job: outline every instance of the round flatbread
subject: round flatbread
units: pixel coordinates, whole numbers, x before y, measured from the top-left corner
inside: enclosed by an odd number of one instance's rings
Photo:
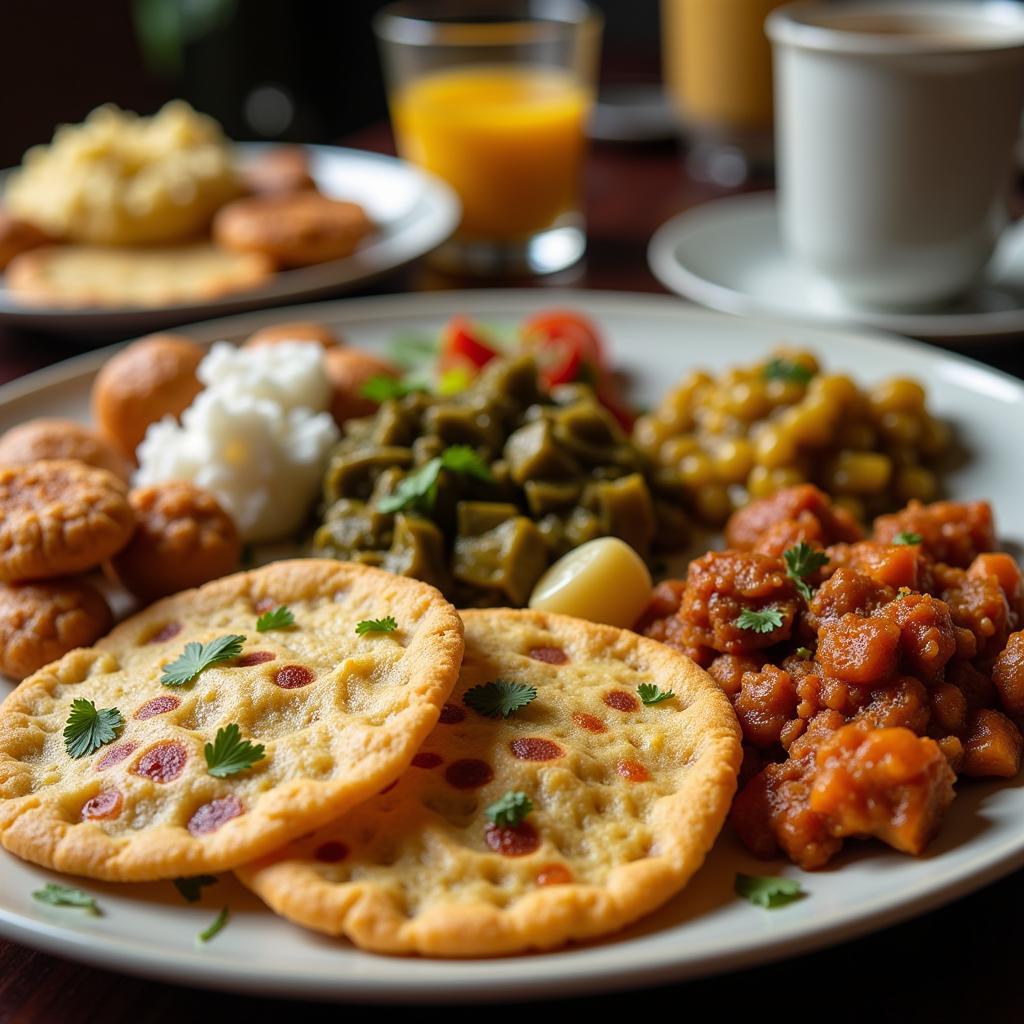
[[[15,298],[26,305],[113,307],[148,307],[209,301],[228,294],[262,287],[273,275],[273,266],[266,257],[253,253],[229,252],[206,242],[136,248],[112,246],[61,245],[43,246],[13,258],[5,274],[5,284]]]
[[[315,931],[347,936],[360,947],[380,952],[454,956],[486,956],[549,948],[614,931],[656,908],[682,888],[700,865],[723,824],[735,787],[741,752],[738,727],[729,703],[712,679],[685,656],[628,631],[545,613],[501,609],[464,612],[466,651],[457,687],[439,722],[399,782],[329,827],[237,872],[240,879],[279,913]],[[499,680],[536,688],[537,698],[506,718],[483,716],[478,698],[495,699],[496,688],[466,693]],[[524,794],[534,806],[521,823],[504,828],[491,822],[487,809],[514,792]],[[675,697],[645,706],[638,685],[654,684]]]
[[[432,728],[457,676],[463,648],[461,622],[455,610],[431,586],[366,567],[330,561],[294,560],[231,576],[164,600],[123,623],[94,647],[75,651],[25,680],[0,707],[0,843],[18,856],[61,871],[116,881],[154,880],[233,868],[335,818],[397,779]],[[67,751],[63,734],[73,699],[93,700],[97,710],[117,708],[125,720],[114,740],[75,760]],[[191,684],[164,686],[160,678],[190,643],[206,644],[229,635],[245,635],[240,655],[205,668]],[[209,769],[204,747],[232,723],[243,740],[266,747],[264,757],[239,773],[217,778]],[[257,618],[283,605],[293,613],[294,626],[258,632]],[[395,631],[356,634],[359,622],[388,616],[397,621]]]

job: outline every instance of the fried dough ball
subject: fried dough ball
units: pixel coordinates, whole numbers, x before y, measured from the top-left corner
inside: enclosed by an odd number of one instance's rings
[[[325,325],[309,321],[299,321],[272,325],[258,330],[245,341],[243,348],[252,348],[292,341],[306,341],[318,344],[326,351],[339,345],[340,341],[336,334]]]
[[[142,600],[148,602],[160,597],[195,587],[236,570],[241,554],[241,542],[235,522],[211,494],[185,481],[169,481],[131,491],[130,500],[138,525],[131,541],[112,561],[113,570],[125,587]]]
[[[203,388],[195,372],[205,353],[204,349],[189,339],[172,334],[156,334],[135,341],[117,354],[102,368],[93,385],[92,396],[93,417],[101,433],[127,457],[132,459],[150,424],[168,415],[178,418]]]
[[[306,151],[300,146],[277,146],[265,152],[241,169],[242,180],[249,192],[258,195],[280,195],[316,189],[316,183],[311,175],[309,161]]]
[[[362,208],[356,204],[332,199],[315,192],[303,192],[284,195],[254,196],[233,201],[222,208],[213,221],[213,236],[216,243],[226,249],[265,255],[282,268],[306,266],[341,258],[351,254],[360,240],[372,230],[373,225]]]
[[[94,467],[107,470],[127,482],[129,475],[129,466],[121,454],[110,444],[91,428],[71,420],[51,418],[39,418],[28,421],[10,429],[0,437],[0,465],[24,465],[43,460],[76,460]]]
[[[13,679],[23,679],[77,647],[89,646],[111,629],[113,617],[107,602],[97,589],[83,579],[61,579],[45,583],[17,584],[0,584],[0,672]]]
[[[110,472],[70,460],[38,461],[28,466],[0,466],[0,580],[8,582],[47,579],[69,575],[96,567],[125,546],[134,529],[134,518],[124,482]]]
[[[23,253],[53,241],[45,232],[29,222],[16,217],[0,208],[0,271],[4,270],[13,259]]]
[[[327,351],[325,358],[325,369],[334,389],[330,412],[339,426],[349,419],[370,415],[377,409],[378,403],[362,395],[360,391],[366,382],[376,376],[385,376],[397,379],[402,373],[394,364],[363,350],[351,348],[338,348]]]

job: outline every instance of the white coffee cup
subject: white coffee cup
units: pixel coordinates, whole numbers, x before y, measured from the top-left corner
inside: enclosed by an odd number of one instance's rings
[[[911,308],[938,305],[967,290],[981,273],[1006,222],[1013,153],[1024,103],[1024,4],[1000,0],[973,2],[891,0],[887,2],[801,3],[778,9],[765,22],[775,52],[776,148],[782,242],[790,253],[834,288],[840,300],[855,308]]]

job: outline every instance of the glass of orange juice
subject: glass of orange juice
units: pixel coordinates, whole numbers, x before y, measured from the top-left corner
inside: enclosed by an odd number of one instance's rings
[[[772,156],[773,96],[771,49],[763,26],[768,15],[787,0],[662,0],[661,15],[664,78],[668,93],[684,123],[690,143],[686,166],[694,177],[730,187],[741,183],[757,167],[769,164]]]
[[[581,191],[586,122],[593,104],[602,19],[591,7],[577,0],[477,0],[412,0],[387,6],[376,17],[374,27],[380,43],[399,154],[448,181],[460,196],[464,212],[456,235],[431,257],[435,265],[454,272],[487,275],[552,273],[578,262],[586,247]]]

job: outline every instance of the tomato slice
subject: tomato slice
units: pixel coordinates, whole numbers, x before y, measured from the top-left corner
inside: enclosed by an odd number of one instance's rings
[[[458,368],[465,368],[474,373],[498,355],[498,351],[481,339],[479,332],[469,320],[463,317],[454,317],[443,330],[439,360],[439,370],[443,372]]]
[[[520,331],[524,348],[533,351],[562,343],[578,350],[581,362],[603,372],[608,368],[603,344],[596,328],[590,320],[581,314],[569,310],[555,309],[540,312],[528,318],[522,323]]]

